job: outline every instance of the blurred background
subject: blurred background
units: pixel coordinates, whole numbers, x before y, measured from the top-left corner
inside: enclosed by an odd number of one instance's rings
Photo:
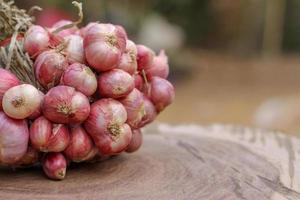
[[[139,43],[144,43],[158,52],[161,49],[166,49],[171,67],[170,79],[176,87],[176,101],[160,115],[158,120],[175,124],[180,123],[198,123],[202,124],[219,123],[238,124],[280,130],[300,137],[300,0],[139,0],[92,0],[83,2],[84,16],[84,25],[91,21],[109,22],[124,25],[131,39]],[[49,27],[59,19],[77,19],[77,10],[72,6],[71,1],[51,0],[15,0],[18,6],[28,9],[34,5],[42,7],[44,12],[36,12],[37,23]]]

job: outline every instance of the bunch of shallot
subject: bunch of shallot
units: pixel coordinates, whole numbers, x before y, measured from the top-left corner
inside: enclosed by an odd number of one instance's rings
[[[123,27],[111,24],[91,23],[80,29],[75,26],[67,26],[73,23],[69,21],[63,20],[58,22],[49,28],[33,25],[28,30],[23,37],[24,48],[34,63],[33,68],[35,77],[39,84],[39,88],[18,79],[16,75],[6,69],[0,69],[0,164],[15,167],[31,166],[40,162],[45,173],[50,179],[59,180],[64,179],[67,166],[72,162],[84,162],[119,154],[125,151],[129,153],[134,152],[139,149],[142,143],[142,135],[141,128],[150,123],[174,100],[174,89],[171,83],[166,80],[169,73],[168,59],[163,50],[157,55],[149,48],[143,45],[136,45],[133,41],[129,40]]]

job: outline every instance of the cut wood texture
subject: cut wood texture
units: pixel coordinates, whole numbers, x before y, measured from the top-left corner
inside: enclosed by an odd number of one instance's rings
[[[199,200],[300,200],[300,140],[283,134],[266,131],[235,126],[228,126],[216,125],[205,127],[194,125],[179,125],[175,126],[160,124],[145,129],[144,145],[139,152],[132,154],[123,154],[100,163],[76,165],[71,167],[68,171],[66,179],[62,181],[52,181],[45,178],[40,169],[18,169],[14,171],[6,169],[0,169],[0,199],[45,200],[51,199],[70,200],[111,199],[174,200],[178,199]]]

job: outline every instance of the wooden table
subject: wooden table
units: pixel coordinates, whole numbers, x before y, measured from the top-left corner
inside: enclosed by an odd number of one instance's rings
[[[125,154],[100,163],[76,165],[69,169],[65,181],[50,181],[43,176],[41,170],[34,169],[18,170],[14,172],[7,170],[0,169],[0,199],[6,199],[31,200],[35,199],[44,200],[52,199],[69,200],[112,199],[172,200],[176,199],[199,200],[296,200],[300,200],[300,140],[283,134],[240,127],[216,125],[207,127],[192,125],[173,126],[160,124],[146,129],[144,145],[139,152],[132,154]]]

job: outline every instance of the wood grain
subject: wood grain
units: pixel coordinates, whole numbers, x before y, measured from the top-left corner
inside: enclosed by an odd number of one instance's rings
[[[164,124],[160,124],[146,128],[145,141],[143,147],[139,152],[132,154],[125,154],[100,163],[76,165],[69,169],[66,180],[58,182],[49,180],[44,177],[40,169],[25,169],[14,171],[6,169],[0,169],[0,199],[16,199],[29,200],[37,199],[41,200],[56,199],[70,200],[77,199],[149,199],[227,200],[300,200],[300,140],[286,135],[256,129],[252,129],[236,126],[227,126],[217,125],[205,127],[194,125],[173,126]]]

